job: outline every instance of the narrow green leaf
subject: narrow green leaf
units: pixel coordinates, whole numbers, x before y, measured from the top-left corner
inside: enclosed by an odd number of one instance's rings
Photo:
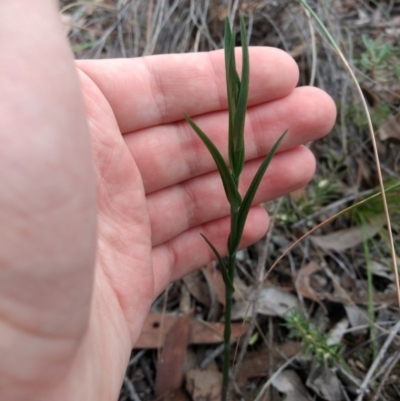
[[[232,167],[234,162],[233,158],[233,134],[234,122],[236,111],[236,106],[240,85],[240,81],[236,70],[235,53],[235,36],[232,31],[228,17],[225,20],[225,60],[226,78],[227,94],[229,117],[229,139],[228,143],[229,149],[229,162]]]
[[[242,235],[246,219],[257,190],[266,171],[276,151],[287,133],[287,129],[274,145],[260,166],[255,176],[254,177],[239,209],[237,228],[238,232],[235,245],[233,244],[236,248],[239,244],[239,242]]]
[[[196,124],[188,115],[184,113],[184,117],[203,142],[208,149],[214,160],[219,171],[224,187],[227,198],[231,205],[235,206],[239,206],[241,203],[241,197],[238,191],[231,174],[222,156],[218,150],[209,138]]]
[[[242,15],[240,15],[241,40],[242,44],[242,68],[240,88],[236,108],[236,112],[234,120],[234,130],[233,134],[234,142],[233,148],[234,150],[234,154],[233,158],[234,162],[232,169],[236,177],[239,177],[244,165],[245,154],[244,143],[244,130],[246,113],[248,100],[249,84],[249,57],[246,28],[244,20]]]
[[[225,34],[224,32],[225,40],[224,47],[225,61],[226,79],[227,93],[228,107],[229,111],[233,111],[235,106],[234,101],[235,88],[232,86],[230,78],[231,64],[231,49],[233,38],[229,20],[227,17],[225,20]],[[230,126],[233,120],[231,122],[231,112],[229,116],[230,120]]]
[[[225,263],[224,263],[223,259],[217,250],[212,243],[208,240],[206,236],[202,234],[200,234],[212,250],[217,258],[218,261],[220,266],[224,281],[226,285],[231,287],[232,291],[234,291],[234,287],[231,278],[229,277],[228,270]]]

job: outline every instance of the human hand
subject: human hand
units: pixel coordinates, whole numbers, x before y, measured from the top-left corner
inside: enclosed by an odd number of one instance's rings
[[[93,400],[116,400],[131,349],[137,338],[152,301],[170,283],[211,260],[213,256],[199,233],[204,233],[223,254],[229,230],[229,206],[211,156],[183,118],[183,112],[189,113],[227,158],[227,114],[223,52],[160,56],[126,60],[80,61],[76,63],[80,82],[76,78],[75,68],[56,22],[43,25],[22,45],[27,61],[17,69],[14,64],[4,71],[6,90],[0,100],[6,147],[1,163],[0,217],[7,232],[0,246],[0,257],[3,262],[0,271],[0,393],[5,400]],[[311,152],[302,145],[327,133],[334,123],[335,109],[332,100],[320,90],[313,88],[295,88],[299,74],[294,61],[279,49],[250,48],[251,73],[248,116],[245,134],[247,160],[240,184],[244,193],[262,159],[284,130],[289,130],[259,189],[255,202],[264,202],[304,186],[313,175],[315,163]],[[254,206],[249,214],[241,246],[247,246],[263,236],[268,226],[268,216],[262,207]],[[42,0],[43,8],[40,18],[55,22],[57,11]],[[50,33],[58,38],[44,48],[42,39]],[[35,52],[29,52],[33,41]],[[85,110],[80,100],[83,94]],[[23,92],[15,91],[16,84]]]

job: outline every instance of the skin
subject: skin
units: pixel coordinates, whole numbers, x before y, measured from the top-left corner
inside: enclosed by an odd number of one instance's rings
[[[211,138],[226,157],[227,131],[227,106],[225,90],[223,52],[158,56],[127,60],[84,61],[74,63],[69,47],[60,27],[56,2],[49,0],[16,0],[1,2],[0,125],[0,228],[0,399],[9,401],[92,400],[116,400],[131,350],[138,336],[152,301],[171,282],[209,262],[214,257],[199,234],[204,233],[223,254],[229,227],[229,209],[218,174],[209,153],[181,116],[187,112]],[[335,120],[335,106],[329,96],[315,88],[296,88],[298,73],[295,61],[278,49],[258,47],[249,49],[251,66],[249,107],[246,129],[246,163],[240,188],[245,191],[262,158],[285,129],[289,132],[260,187],[254,203],[267,201],[304,186],[312,177],[315,166],[314,156],[302,144],[319,138],[329,132]],[[249,215],[241,246],[246,246],[263,237],[268,226],[268,216],[262,207],[254,206]],[[240,49],[236,58],[240,68]]]

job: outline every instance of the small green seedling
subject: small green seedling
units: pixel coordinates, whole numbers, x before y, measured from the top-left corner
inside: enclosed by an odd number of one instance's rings
[[[211,242],[203,234],[202,236],[213,251],[219,263],[223,276],[226,288],[225,327],[224,335],[223,378],[222,400],[227,401],[228,391],[230,364],[231,311],[234,288],[233,284],[236,255],[241,239],[246,220],[255,195],[261,181],[271,161],[274,154],[285,136],[286,132],[279,138],[262,163],[253,179],[247,192],[242,199],[238,189],[239,178],[244,166],[245,156],[244,136],[245,120],[248,99],[249,83],[249,57],[246,30],[243,17],[240,15],[240,28],[242,48],[242,70],[240,79],[236,67],[234,50],[235,46],[235,39],[228,18],[225,22],[225,62],[227,93],[229,116],[229,139],[228,144],[229,166],[225,161],[221,154],[210,139],[196,124],[190,117],[185,114],[185,118],[209,150],[217,166],[231,210],[231,231],[227,243],[227,261],[225,261]]]
[[[387,67],[387,62],[394,54],[391,42],[384,40],[384,35],[380,34],[375,40],[371,38],[366,35],[362,35],[362,40],[366,48],[366,52],[361,54],[361,64],[364,69],[368,72],[373,73],[378,69],[383,69]]]
[[[285,325],[290,331],[289,338],[295,339],[300,338],[305,347],[304,351],[306,355],[310,355],[326,367],[331,367],[337,364],[342,364],[342,366],[346,366],[342,357],[343,347],[339,344],[330,345],[329,342],[330,338],[329,334],[323,334],[306,316],[303,312],[292,310],[285,315],[286,321]]]

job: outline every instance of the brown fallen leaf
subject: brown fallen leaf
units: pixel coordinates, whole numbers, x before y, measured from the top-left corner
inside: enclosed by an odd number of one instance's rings
[[[162,347],[165,341],[166,333],[168,333],[179,318],[179,316],[156,314],[149,314],[144,323],[142,331],[134,347],[136,349],[142,348],[149,349]],[[223,340],[224,323],[204,322],[190,317],[189,322],[189,344],[198,344],[221,343]],[[243,335],[248,329],[248,324],[234,323],[232,327],[231,339],[236,340],[241,334]]]
[[[247,352],[241,365],[237,375],[237,381],[239,386],[244,385],[249,378],[265,377],[268,373],[268,368],[270,361],[270,351],[265,347],[260,350]],[[272,357],[273,359],[274,367],[277,368],[287,361],[287,358],[290,358],[304,350],[304,346],[301,342],[295,341],[288,341],[276,347],[274,346]]]
[[[335,370],[327,367],[320,364],[314,364],[308,377],[306,383],[307,387],[311,388],[318,396],[325,400],[330,401],[339,401],[343,400],[343,396],[341,387],[341,383],[336,374]]]
[[[392,139],[399,141],[400,141],[400,113],[398,113],[398,114],[390,116],[378,130],[377,132],[381,141]]]
[[[361,244],[363,238],[369,239],[375,236],[377,232],[373,226],[369,224],[365,224],[362,228],[352,227],[337,231],[329,234],[323,235],[311,235],[310,238],[314,244],[324,249],[338,251],[342,251],[353,247]]]
[[[213,286],[213,288],[217,297],[218,302],[219,302],[223,305],[225,305],[225,296],[226,292],[225,289],[225,285],[221,272],[216,268],[216,264],[214,263],[209,263],[204,270],[205,275],[206,274]]]
[[[306,389],[297,373],[293,370],[288,369],[282,372],[272,381],[272,384],[279,392],[287,394],[286,395],[285,401],[311,401],[312,399]]]
[[[190,293],[195,299],[201,303],[206,306],[210,306],[211,302],[209,291],[206,283],[202,280],[201,271],[196,271],[183,277],[183,281]]]
[[[311,285],[310,279],[311,275],[322,270],[322,269],[318,264],[314,262],[310,262],[299,270],[296,275],[295,280],[295,286],[297,290],[302,296],[302,297],[310,299],[315,302],[319,304],[324,313],[327,314],[327,310],[324,304],[319,299]]]
[[[155,393],[156,397],[160,397],[180,388],[183,381],[183,368],[189,336],[189,313],[188,313],[178,319],[167,333],[159,360],[157,364],[156,374]]]
[[[219,372],[204,370],[193,369],[188,372],[186,376],[186,389],[191,395],[193,401],[219,401],[221,396],[222,384],[222,374]]]
[[[278,316],[283,317],[290,309],[299,309],[300,305],[298,299],[292,294],[281,289],[280,287],[269,286],[263,288],[260,290],[257,304],[257,313],[269,316]],[[236,320],[246,318],[252,310],[248,306],[248,302],[242,301],[238,301],[233,305],[232,312],[232,319]]]
[[[319,292],[318,295],[320,299],[342,304],[347,305],[351,305],[355,304],[360,305],[368,305],[368,298],[367,283],[359,280],[355,280],[349,277],[346,279],[351,281],[354,284],[349,288],[343,288],[338,277],[335,276],[329,269],[325,269],[325,273],[329,276],[333,285],[333,293],[323,292]],[[397,302],[397,295],[396,290],[392,292],[384,293],[374,292],[374,302],[376,307],[387,307]]]

